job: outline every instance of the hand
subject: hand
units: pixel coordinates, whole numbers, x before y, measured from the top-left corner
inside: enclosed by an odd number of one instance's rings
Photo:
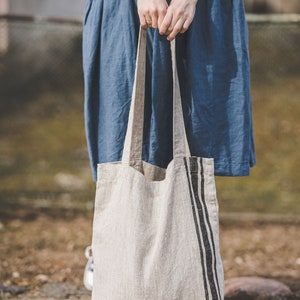
[[[150,27],[155,28],[160,28],[163,21],[167,12],[168,7],[168,3],[164,0],[137,0],[138,12],[141,25],[142,28],[146,28]]]
[[[168,34],[167,39],[171,41],[175,38],[178,33],[183,33],[187,31],[194,17],[196,8],[197,0],[172,0],[168,8],[162,23],[158,27],[161,35]]]

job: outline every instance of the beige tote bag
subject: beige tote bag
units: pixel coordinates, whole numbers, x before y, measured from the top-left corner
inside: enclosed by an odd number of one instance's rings
[[[97,300],[215,300],[223,299],[223,271],[219,249],[218,230],[218,206],[216,196],[214,177],[214,164],[212,158],[191,157],[185,132],[175,57],[175,45],[172,41],[173,79],[173,120],[173,143],[174,157],[166,170],[142,161],[142,145],[145,75],[146,30],[141,29],[140,33],[134,86],[123,155],[121,162],[99,164],[94,217],[92,246],[94,261],[94,277],[92,299]]]

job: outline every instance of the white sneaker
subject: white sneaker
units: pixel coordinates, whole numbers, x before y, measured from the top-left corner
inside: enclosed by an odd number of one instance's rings
[[[85,255],[88,260],[84,271],[84,275],[83,279],[84,285],[87,290],[91,291],[93,287],[93,273],[94,269],[93,262],[92,250],[91,246],[88,246],[85,250]]]

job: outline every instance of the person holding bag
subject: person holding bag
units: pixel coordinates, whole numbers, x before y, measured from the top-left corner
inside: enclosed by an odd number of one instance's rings
[[[255,164],[249,84],[249,68],[247,30],[242,0],[233,1],[213,0],[174,0],[170,3],[162,0],[114,0],[88,0],[86,4],[83,38],[83,61],[85,84],[85,117],[88,146],[94,178],[97,182],[92,244],[94,272],[92,299],[116,300],[121,299],[169,299],[207,299],[214,300],[223,299],[223,272],[219,248],[218,227],[218,206],[213,175],[242,176],[249,175],[249,168]]]

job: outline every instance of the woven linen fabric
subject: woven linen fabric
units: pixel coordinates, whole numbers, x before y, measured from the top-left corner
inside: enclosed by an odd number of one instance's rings
[[[123,154],[121,162],[98,164],[99,177],[97,183],[93,229],[92,247],[94,260],[94,275],[92,300],[223,300],[223,271],[219,248],[218,217],[218,207],[214,177],[214,162],[212,158],[191,157],[185,131],[175,59],[175,46],[172,42],[173,70],[173,113],[174,117],[173,128],[173,149],[174,157],[165,170],[142,160],[143,122],[145,72],[146,30],[141,30],[134,88]]]
[[[250,96],[248,45],[248,35],[243,0],[198,0],[194,19],[188,31],[177,38],[177,57],[180,85],[182,96],[187,135],[192,155],[215,158],[215,175],[241,176],[249,174],[250,166],[255,165],[255,159],[252,132],[252,120]],[[83,61],[85,84],[85,120],[88,145],[94,178],[96,180],[97,164],[121,160],[128,118],[133,85],[139,23],[136,0],[87,0],[83,32]],[[156,29],[148,30],[146,90],[145,107],[143,151],[143,160],[165,169],[173,157],[172,150],[172,94],[170,49],[165,36],[160,36]]]

